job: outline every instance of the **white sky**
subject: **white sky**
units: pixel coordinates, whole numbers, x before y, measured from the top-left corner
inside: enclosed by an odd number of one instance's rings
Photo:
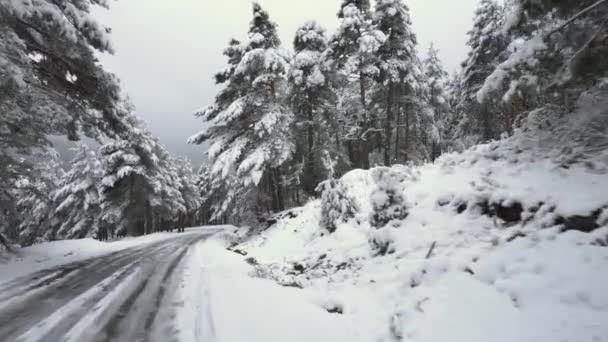
[[[222,52],[230,38],[245,39],[251,16],[251,0],[119,0],[111,3],[110,11],[100,11],[97,16],[104,25],[112,27],[112,35],[116,54],[112,56],[102,56],[102,62],[121,78],[123,88],[131,97],[137,108],[137,114],[147,122],[150,129],[175,154],[188,155],[197,165],[202,159],[202,147],[186,145],[185,140],[201,128],[201,123],[191,114],[197,109],[211,103],[217,90],[211,77],[225,66],[225,61]],[[474,9],[478,0],[409,0],[413,24],[419,40],[419,51],[425,53],[431,40],[441,50],[440,55],[448,72],[454,71],[466,55],[466,32],[471,28]],[[308,20],[316,20],[331,32],[337,24],[336,14],[341,0],[258,0],[279,26],[279,32],[285,47],[291,48],[293,36],[298,26]]]

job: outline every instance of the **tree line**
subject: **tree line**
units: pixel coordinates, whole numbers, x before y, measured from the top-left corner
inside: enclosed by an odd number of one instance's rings
[[[575,109],[584,93],[591,98],[606,98],[607,4],[606,0],[509,0],[504,2],[480,0],[468,38],[469,54],[457,73],[449,76],[442,66],[436,47],[430,46],[422,59],[405,0],[343,0],[337,10],[338,28],[330,34],[314,21],[305,22],[297,31],[290,48],[284,48],[269,13],[256,3],[246,41],[231,40],[224,52],[228,65],[214,77],[222,87],[212,104],[198,113],[206,128],[189,139],[194,144],[208,143],[208,163],[194,171],[187,161],[172,157],[136,117],[115,76],[105,71],[95,57],[96,52],[113,53],[108,30],[89,14],[94,6],[105,6],[107,2],[95,0],[36,1],[0,0],[0,242],[27,244],[54,239],[144,234],[170,228],[210,222],[256,223],[270,215],[301,204],[316,196],[328,203],[349,201],[341,196],[338,178],[351,169],[435,161],[441,154],[512,135],[518,129],[549,126]],[[84,137],[95,139],[100,148],[80,147],[69,168],[63,170],[48,138],[57,134],[76,141]],[[325,207],[328,216],[341,217],[350,213]],[[607,126],[600,120],[595,127],[595,135]]]
[[[469,52],[459,71],[451,76],[443,69],[436,47],[429,46],[426,57],[421,59],[406,0],[342,0],[337,14],[338,28],[331,35],[314,21],[305,22],[296,32],[290,52],[283,48],[270,14],[258,4],[253,4],[253,16],[246,41],[231,40],[224,52],[228,66],[214,77],[222,87],[213,104],[196,114],[205,122],[205,129],[189,139],[194,143],[209,143],[208,163],[200,175],[204,188],[201,199],[214,218],[229,215],[234,222],[255,222],[268,215],[304,203],[308,198],[321,196],[316,187],[326,179],[336,178],[352,169],[399,164],[431,162],[443,153],[463,150],[477,144],[510,136],[541,112],[566,113],[572,110],[582,92],[600,84],[606,70],[603,54],[606,50],[606,1],[514,0],[505,1],[481,0],[474,14],[474,25],[468,33]],[[319,189],[340,189],[327,183]]]

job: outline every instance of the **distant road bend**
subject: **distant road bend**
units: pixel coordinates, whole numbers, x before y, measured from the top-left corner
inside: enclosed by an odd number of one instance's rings
[[[198,232],[190,232],[162,241],[130,248],[99,257],[36,272],[0,285],[0,342],[35,341],[47,342],[64,341],[84,342],[122,341],[177,341],[175,325],[172,321],[179,306],[172,297],[180,280],[178,276],[182,261],[192,246],[208,237],[214,231],[202,230]]]

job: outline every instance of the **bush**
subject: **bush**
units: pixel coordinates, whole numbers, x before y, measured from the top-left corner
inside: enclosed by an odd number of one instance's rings
[[[343,223],[354,217],[358,209],[357,205],[349,195],[347,189],[340,180],[330,179],[321,183],[320,183],[316,190],[321,193],[321,201],[322,215],[320,224],[331,233],[335,232],[337,223]]]
[[[385,226],[394,220],[403,220],[408,216],[406,200],[401,185],[406,176],[387,167],[382,167],[372,170],[372,177],[378,187],[372,193],[371,197],[373,212],[370,219],[370,224],[378,229]]]

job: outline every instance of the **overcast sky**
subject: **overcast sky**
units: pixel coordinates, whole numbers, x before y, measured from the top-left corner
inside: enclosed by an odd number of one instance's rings
[[[130,96],[137,108],[137,114],[147,122],[150,129],[174,154],[185,155],[198,165],[203,158],[202,147],[186,145],[186,139],[201,128],[201,122],[192,115],[195,110],[211,103],[217,90],[211,77],[226,65],[222,52],[230,38],[245,39],[251,16],[251,0],[119,0],[111,3],[111,10],[96,13],[103,24],[112,28],[112,35],[116,54],[112,56],[102,56],[102,61],[108,69],[120,77],[124,89]],[[472,27],[472,15],[478,0],[409,0],[413,24],[419,40],[419,51],[425,53],[431,41],[442,51],[440,55],[448,72],[454,71],[466,55],[466,32]],[[258,0],[279,26],[279,32],[285,46],[291,48],[292,38],[298,26],[308,20],[317,20],[331,32],[337,25],[336,13],[341,0]]]

